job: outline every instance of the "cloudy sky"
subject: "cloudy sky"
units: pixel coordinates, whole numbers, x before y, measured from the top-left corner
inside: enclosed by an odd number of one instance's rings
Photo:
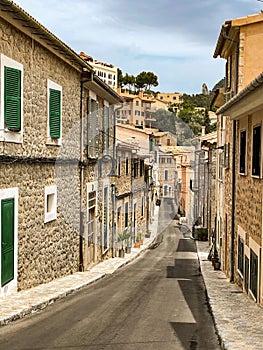
[[[15,2],[45,26],[78,53],[83,51],[97,59],[116,65],[125,73],[136,75],[142,71],[152,71],[158,76],[159,86],[155,89],[164,92],[183,92],[191,94],[200,93],[202,84],[206,83],[210,90],[224,75],[224,62],[221,58],[213,59],[213,54],[215,46],[222,24],[227,20],[258,13],[263,9],[263,3],[255,0],[142,0],[17,0]]]

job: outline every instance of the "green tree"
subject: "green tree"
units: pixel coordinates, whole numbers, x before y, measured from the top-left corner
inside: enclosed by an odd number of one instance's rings
[[[118,87],[122,87],[123,85],[123,74],[121,69],[117,68],[117,75]]]
[[[147,87],[147,73],[144,71],[140,73],[136,76],[135,81],[135,85],[138,90],[141,90]]]
[[[126,73],[124,77],[123,78],[123,84],[124,86],[128,86],[129,91],[130,90],[134,89],[135,81],[136,80],[134,76],[132,75],[130,75]]]
[[[158,86],[158,77],[152,72],[147,72],[143,71],[136,76],[136,83],[135,81],[136,87],[140,90],[144,89],[147,90],[151,90],[152,85],[154,87]]]
[[[147,85],[146,89],[149,90],[151,90],[152,85],[154,87],[158,86],[158,77],[152,72],[147,72],[146,75],[146,79]]]

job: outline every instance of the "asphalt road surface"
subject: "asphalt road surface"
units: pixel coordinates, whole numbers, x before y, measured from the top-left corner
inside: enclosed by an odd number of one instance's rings
[[[109,277],[103,279],[90,286],[51,305],[44,310],[31,316],[8,325],[0,329],[0,350],[7,350],[116,350],[179,350],[183,349],[196,350],[215,350],[220,349],[213,324],[212,317],[209,311],[202,277],[200,273],[195,244],[188,232],[179,230],[173,220],[172,206],[163,201],[160,208],[159,232],[162,232],[154,249],[150,249],[141,257]]]

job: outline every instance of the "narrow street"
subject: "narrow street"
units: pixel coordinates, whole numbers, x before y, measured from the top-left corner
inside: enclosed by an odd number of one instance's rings
[[[181,233],[172,219],[174,215],[170,204],[163,201],[160,208],[159,230],[162,234],[162,242],[154,249],[150,249],[139,258],[110,277],[103,279],[81,291],[51,305],[41,312],[1,328],[0,333],[1,349],[16,350],[47,350],[60,349],[65,350],[88,349],[97,350],[101,349],[128,350],[178,350],[182,349],[197,350],[215,350],[220,348],[216,336],[211,315],[208,309],[202,276],[200,275],[195,243],[190,237],[190,233]]]

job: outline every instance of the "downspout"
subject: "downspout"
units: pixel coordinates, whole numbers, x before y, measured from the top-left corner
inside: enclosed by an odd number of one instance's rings
[[[80,87],[80,232],[79,239],[80,237],[79,244],[79,271],[83,272],[84,270],[83,253],[83,247],[84,225],[83,204],[83,194],[84,174],[84,168],[83,161],[84,163],[83,152],[83,141],[84,137],[83,132],[84,134],[83,125],[83,83],[82,78],[81,76]]]
[[[236,120],[233,120],[233,125],[232,148],[232,184],[231,195],[232,199],[231,218],[231,239],[230,262],[230,282],[234,282],[235,252],[235,194],[236,172],[236,157],[235,159],[236,151]],[[239,50],[239,42],[229,37],[224,31],[223,36],[224,38],[234,43],[235,45],[235,63],[234,80],[235,78],[234,92],[235,96],[238,92],[238,72]]]
[[[116,184],[114,183],[111,184],[112,204],[112,258],[116,257],[115,256],[115,244],[116,226],[115,216],[116,208]],[[116,166],[117,162],[116,149],[117,145],[116,144],[116,119],[117,111],[121,109],[122,108],[122,104],[121,106],[115,109],[113,114],[114,118],[113,123],[114,123],[113,136],[113,164],[115,164],[114,174],[116,174]]]

